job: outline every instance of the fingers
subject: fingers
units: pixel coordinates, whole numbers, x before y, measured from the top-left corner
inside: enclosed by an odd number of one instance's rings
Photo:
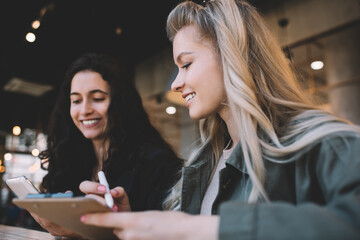
[[[97,194],[101,195],[106,193],[106,187],[103,185],[99,183],[90,181],[83,181],[79,186],[79,188],[83,193],[88,194]],[[123,197],[125,194],[126,196],[125,190],[121,187],[116,187],[110,190],[113,197]]]
[[[102,194],[106,193],[106,187],[103,185],[99,183],[90,181],[84,181],[80,183],[79,188],[83,193],[88,194]],[[113,197],[121,197],[125,194],[126,196],[125,190],[121,187],[116,187],[110,190]]]
[[[88,194],[104,194],[106,192],[106,188],[105,186],[100,184],[96,182],[86,181],[82,181],[79,187],[79,188],[83,193]]]
[[[159,239],[148,235],[150,234],[146,231],[139,231],[134,229],[128,230],[118,229],[114,229],[113,232],[116,237],[123,240],[134,239],[144,239],[142,240],[149,239]],[[170,237],[169,239],[171,239]]]
[[[111,188],[110,192],[113,198],[128,198],[128,197],[124,189],[125,188],[120,187],[116,187],[112,189]]]
[[[121,228],[119,229],[126,227],[134,220],[134,216],[130,214],[126,213],[96,213],[94,214],[86,214],[82,216],[80,220],[85,224],[92,225],[100,226],[110,228]]]
[[[106,205],[103,196],[106,192],[106,187],[103,185],[96,182],[86,181],[84,181],[80,184],[79,189],[85,194],[101,203],[101,204]],[[130,206],[128,197],[123,187],[116,187],[112,189],[111,188],[110,192],[116,204],[114,205],[113,210],[113,211],[117,212],[118,211],[131,211],[131,207]]]
[[[123,239],[170,239],[174,240],[191,239],[216,239],[216,235],[218,231],[217,227],[219,223],[219,218],[215,216],[201,216],[203,217],[192,216],[184,213],[169,211],[164,212],[158,211],[144,211],[146,212],[126,213],[99,213],[83,215],[80,220],[85,224],[94,225],[109,228],[114,228],[113,232],[118,238]],[[212,229],[206,229],[208,225]]]
[[[106,206],[106,202],[104,198],[98,195],[94,194],[88,194],[84,197],[93,199],[97,201],[101,204],[105,206]]]
[[[129,200],[127,195],[125,191],[122,187],[116,187],[110,191],[113,198],[114,198],[117,207],[118,208],[113,210],[123,212],[127,211],[131,211],[131,208]]]

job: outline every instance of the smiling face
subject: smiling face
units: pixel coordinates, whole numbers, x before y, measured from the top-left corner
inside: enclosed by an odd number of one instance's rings
[[[70,114],[73,121],[77,128],[81,131],[85,138],[92,140],[93,142],[99,140],[104,140],[107,127],[108,117],[107,113],[110,103],[110,85],[103,79],[99,73],[90,71],[80,71],[74,75],[71,83],[70,98]]]
[[[205,118],[212,114],[221,112],[225,106],[222,104],[226,102],[226,95],[223,80],[223,74],[219,57],[211,45],[210,41],[204,40],[200,40],[197,27],[190,25],[182,28],[176,35],[173,42],[173,54],[175,63],[179,68],[179,72],[171,87],[173,91],[181,92],[186,101],[186,106],[189,110],[189,114],[192,119],[200,119]]]

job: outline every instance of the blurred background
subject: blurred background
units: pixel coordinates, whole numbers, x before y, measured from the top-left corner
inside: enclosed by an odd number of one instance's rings
[[[153,124],[181,157],[186,159],[192,146],[199,136],[197,122],[190,119],[180,96],[169,93],[169,87],[176,74],[176,69],[172,59],[172,50],[165,31],[166,17],[179,0],[153,1],[139,0],[135,1],[111,0],[96,1],[92,0],[8,0],[0,2],[0,177],[0,224],[19,226],[36,229],[41,229],[24,211],[11,204],[11,200],[14,196],[4,183],[7,178],[24,175],[38,185],[46,172],[40,169],[39,152],[46,148],[46,131],[49,117],[67,66],[85,52],[100,52],[110,54],[124,62],[132,75],[145,107]],[[293,64],[304,92],[314,98],[318,105],[360,125],[360,0],[252,0],[248,2],[256,6],[278,38],[285,54]]]

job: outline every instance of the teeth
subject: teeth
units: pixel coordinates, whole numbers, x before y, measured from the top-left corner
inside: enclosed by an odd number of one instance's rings
[[[197,93],[192,93],[188,95],[187,95],[185,99],[186,101],[187,102],[193,98],[196,94]]]
[[[93,120],[84,120],[83,123],[85,125],[90,125],[95,123],[99,121],[100,120],[97,119]]]

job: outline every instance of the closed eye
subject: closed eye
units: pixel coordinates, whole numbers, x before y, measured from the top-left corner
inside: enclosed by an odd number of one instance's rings
[[[186,69],[191,65],[191,63],[187,63],[182,66],[181,67],[181,68]]]
[[[72,104],[78,104],[82,101],[80,100],[74,100],[73,99]]]

